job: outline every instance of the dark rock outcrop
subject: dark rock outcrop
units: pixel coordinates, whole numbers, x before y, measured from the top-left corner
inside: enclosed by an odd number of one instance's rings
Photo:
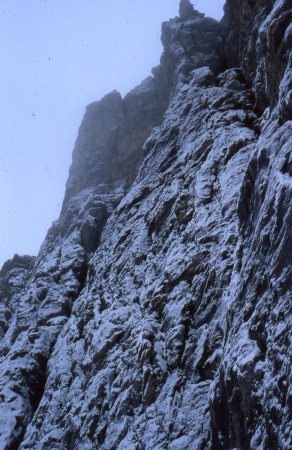
[[[193,5],[192,4],[189,0],[182,0],[180,1],[179,12],[180,19],[184,21],[195,17],[200,17],[200,18],[204,17],[204,14],[201,13],[197,10],[195,10]]]
[[[243,70],[245,77],[254,86],[257,107],[263,112],[266,107],[274,108],[279,100],[279,88],[284,78],[284,72],[291,69],[291,56],[292,32],[291,28],[292,16],[292,0],[245,0],[241,1],[233,0],[227,0],[225,6],[225,15],[223,21],[226,38],[226,49],[225,53],[228,63],[233,66],[240,66]],[[291,119],[291,104],[290,106],[290,121]]]
[[[290,335],[292,227],[291,196],[292,185],[291,143],[291,10],[289,1],[227,0],[224,19],[221,24],[198,13],[188,1],[180,1],[180,16],[163,24],[162,37],[164,48],[160,66],[153,70],[153,75],[123,98],[115,91],[87,108],[75,146],[61,216],[52,226],[36,259],[17,256],[0,271],[0,303],[2,339],[0,346],[0,449],[185,449],[290,449],[291,445]]]
[[[99,185],[102,193],[104,189],[111,190],[118,186],[125,191],[130,187],[136,175],[142,159],[142,146],[154,127],[161,124],[165,110],[164,105],[160,98],[160,94],[153,77],[149,77],[123,99],[116,90],[104,97],[101,101],[90,104],[86,109],[84,119],[81,125],[73,154],[73,160],[68,180],[63,208],[64,212],[70,199],[87,188],[95,187]]]

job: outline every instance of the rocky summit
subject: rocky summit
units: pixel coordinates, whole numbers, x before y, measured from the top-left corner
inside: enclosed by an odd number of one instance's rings
[[[115,91],[88,106],[76,141],[61,215],[49,230],[37,257],[17,256],[5,263],[0,273],[0,450],[95,450],[179,450],[228,449],[287,450],[292,448],[291,407],[291,355],[292,155],[292,0],[226,0],[224,18],[219,22],[195,10],[189,0],[181,0],[178,16],[162,24],[163,52],[159,66],[153,69],[153,74],[123,98]]]

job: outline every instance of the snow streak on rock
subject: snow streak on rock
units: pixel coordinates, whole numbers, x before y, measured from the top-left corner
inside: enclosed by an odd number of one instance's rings
[[[160,64],[146,80],[123,99],[116,91],[88,107],[76,143],[61,216],[52,226],[37,258],[17,257],[5,264],[0,273],[1,308],[0,313],[0,449],[199,449],[290,449],[291,427],[289,411],[291,407],[289,346],[291,290],[291,189],[292,163],[291,158],[292,80],[290,34],[291,9],[289,1],[265,2],[228,0],[222,24],[201,14],[187,1],[181,1],[179,17],[162,24],[164,51]]]

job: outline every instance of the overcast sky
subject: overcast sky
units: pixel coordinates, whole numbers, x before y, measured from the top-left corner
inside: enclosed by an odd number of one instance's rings
[[[63,197],[74,144],[86,105],[100,98],[115,88],[124,95],[150,74],[151,68],[158,64],[162,49],[160,38],[161,22],[178,15],[178,0],[0,0],[0,68],[1,72],[0,95],[0,237],[0,266],[15,253],[36,255],[52,221],[58,217]],[[219,20],[222,16],[223,0],[202,0],[196,2],[197,9]]]

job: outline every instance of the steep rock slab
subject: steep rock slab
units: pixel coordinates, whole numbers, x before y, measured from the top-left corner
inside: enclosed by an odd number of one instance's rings
[[[48,380],[43,398],[23,441],[21,448],[127,448],[208,448],[211,444],[211,433],[208,391],[221,359],[221,351],[224,334],[221,322],[226,310],[221,295],[229,286],[235,255],[238,222],[236,208],[240,193],[240,186],[257,136],[251,96],[242,82],[240,71],[231,70],[216,78],[208,68],[194,70],[190,84],[183,85],[167,112],[163,125],[155,130],[145,145],[146,156],[136,181],[105,226],[100,245],[91,262],[86,288],[74,305],[72,315],[57,342],[48,370]]]
[[[0,447],[4,449],[17,447],[22,440],[27,426],[37,409],[45,387],[49,360],[57,338],[71,314],[72,305],[84,287],[91,255],[99,246],[101,233],[109,217],[129,189],[138,169],[142,156],[142,145],[154,126],[160,124],[174,85],[171,79],[165,79],[169,66],[177,78],[183,72],[184,79],[189,78],[191,69],[205,65],[206,57],[192,59],[187,53],[190,46],[200,39],[202,30],[207,29],[210,40],[208,47],[211,51],[213,40],[217,43],[211,59],[218,58],[221,39],[221,26],[211,19],[203,19],[201,14],[186,22],[181,18],[164,25],[167,45],[159,68],[154,71],[154,76],[147,79],[122,99],[118,93],[114,92],[88,107],[76,142],[61,216],[50,229],[33,266],[25,278],[16,298],[12,292],[7,297],[1,297],[0,301],[4,306],[3,339],[0,345],[0,389],[1,393],[0,414]],[[7,315],[6,304],[14,305]],[[64,372],[59,381],[67,379]],[[52,434],[58,436],[58,429]]]
[[[245,173],[238,209],[240,224],[238,250],[238,259],[226,301],[228,312],[226,319],[224,356],[217,376],[211,390],[211,407],[213,419],[213,448],[280,448],[287,449],[291,447],[291,244],[292,233],[291,196],[291,130],[292,110],[291,106],[292,86],[291,19],[291,1],[263,2],[241,2],[236,10],[234,1],[229,0],[225,8],[227,13],[224,20],[230,20],[230,14],[234,16],[230,23],[237,24],[240,61],[247,79],[253,83],[257,106],[265,110],[261,122],[261,134]],[[235,27],[230,26],[229,37],[235,38]]]
[[[227,308],[223,357],[218,374],[211,388],[211,400],[213,419],[213,448],[265,448],[270,449],[279,448],[288,450],[291,446],[291,386],[289,382],[291,375],[291,287],[292,272],[291,261],[292,224],[291,197],[292,189],[291,166],[292,126],[291,121],[279,126],[277,109],[270,120],[264,123],[262,133],[249,162],[243,181],[238,209],[240,228],[236,260],[229,289],[225,298]]]
[[[154,92],[159,93],[161,111],[171,99],[164,123],[155,130],[145,146],[145,158],[133,187],[130,183],[139,164],[136,158],[127,178],[127,155],[117,139],[127,130],[122,98],[115,92],[103,100],[106,109],[99,112],[99,103],[89,107],[79,134],[61,217],[50,230],[21,296],[21,303],[9,319],[1,350],[2,413],[1,444],[5,449],[20,445],[22,449],[166,448],[171,449],[224,448],[291,448],[289,410],[291,403],[288,378],[291,365],[288,358],[291,273],[291,100],[291,55],[289,22],[281,20],[291,13],[288,0],[274,2],[229,0],[225,19],[240,50],[237,59],[243,70],[229,70],[216,77],[225,63],[231,64],[230,53],[223,54],[222,27],[211,19],[205,19],[186,2],[180,17],[163,24],[164,51],[160,68],[154,70],[154,78],[143,83],[152,100],[142,93],[146,105],[156,105]],[[108,167],[108,154],[113,157],[113,177],[103,172],[102,167]],[[267,107],[259,123],[254,112],[255,102],[260,111]],[[232,36],[224,30],[228,37],[225,49],[231,49]],[[104,125],[103,114],[113,123]],[[256,103],[246,81],[255,93]],[[120,163],[122,176],[115,169]],[[205,65],[213,68],[196,69]]]

